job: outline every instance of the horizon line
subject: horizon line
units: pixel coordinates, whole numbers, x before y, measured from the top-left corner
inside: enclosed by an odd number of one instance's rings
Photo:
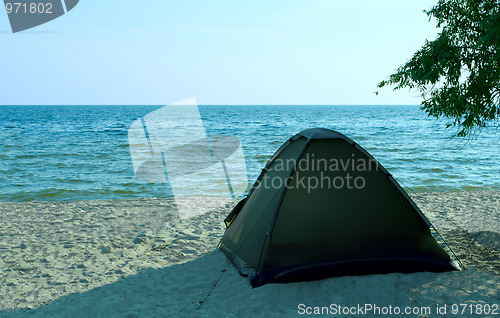
[[[419,104],[196,104],[199,106],[422,106]],[[11,106],[166,106],[174,103],[166,104],[0,104],[0,107]]]

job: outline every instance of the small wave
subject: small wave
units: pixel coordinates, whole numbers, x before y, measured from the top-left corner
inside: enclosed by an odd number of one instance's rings
[[[426,170],[436,173],[440,173],[445,172],[445,170],[438,168],[433,168],[429,169]]]
[[[416,160],[411,158],[398,158],[395,160],[403,162],[408,162],[412,163],[417,161]]]

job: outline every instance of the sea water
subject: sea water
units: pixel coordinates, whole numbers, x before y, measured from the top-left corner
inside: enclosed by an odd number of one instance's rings
[[[456,130],[445,128],[447,122],[428,117],[418,106],[385,106],[381,105],[365,106],[319,106],[313,105],[293,106],[279,105],[239,106],[229,105],[219,106],[198,106],[207,135],[231,135],[239,138],[245,155],[249,185],[253,183],[269,158],[287,139],[304,129],[322,127],[339,131],[357,142],[375,157],[401,184],[408,191],[420,192],[437,191],[453,191],[481,189],[500,189],[500,130],[495,124],[483,129],[469,138],[456,137]],[[157,197],[168,197],[173,194],[167,183],[149,183],[138,180],[134,173],[128,142],[128,130],[134,121],[163,106],[0,106],[0,201],[55,201]]]

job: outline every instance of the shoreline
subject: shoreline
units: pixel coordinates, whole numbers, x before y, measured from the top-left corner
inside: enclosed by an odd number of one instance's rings
[[[175,198],[173,196],[167,197],[155,197],[133,197],[119,198],[93,199],[71,199],[49,200],[23,200],[10,200],[0,199],[0,202],[13,203],[67,203],[76,202],[99,201],[122,201],[145,200],[149,199],[166,200],[170,200]],[[458,189],[447,189],[437,190],[429,189],[424,187],[420,188],[411,188],[405,187],[397,178],[396,180],[405,192],[411,196],[422,194],[454,193],[470,192],[493,191],[500,191],[500,187],[469,187]]]
[[[238,200],[228,203],[218,202],[219,198],[204,198],[200,201],[193,201],[193,206],[201,203],[223,205],[206,214],[189,219],[181,219],[176,215],[173,199],[144,198],[139,199],[97,200],[58,202],[45,201],[27,202],[12,202],[0,201],[0,214],[2,218],[0,225],[0,283],[5,287],[0,290],[0,313],[25,308],[37,308],[58,299],[66,299],[69,294],[81,295],[132,279],[143,272],[173,270],[194,264],[198,267],[203,267],[203,258],[219,264],[223,260],[215,249],[225,229],[223,220]],[[498,302],[500,283],[491,282],[491,277],[500,278],[500,215],[500,189],[472,191],[414,193],[409,194],[447,242],[458,257],[470,269],[450,275],[477,275],[487,277],[484,287]],[[239,279],[231,265],[227,275],[236,275],[231,279],[249,283],[243,278]],[[185,277],[183,281],[195,284],[194,277]],[[423,273],[407,274],[417,277]],[[350,277],[362,281],[363,277]],[[271,284],[271,289],[280,284]],[[349,278],[336,278],[344,281]],[[400,277],[408,276],[394,273]]]

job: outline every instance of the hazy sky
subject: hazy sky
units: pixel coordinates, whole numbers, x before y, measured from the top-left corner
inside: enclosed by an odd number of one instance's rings
[[[0,48],[1,67],[0,104],[148,104],[163,105],[196,96],[199,104],[420,104],[418,93],[408,91],[396,92],[385,88],[376,96],[377,84],[410,58],[426,39],[433,40],[438,30],[422,10],[431,8],[437,1],[383,0],[269,0],[235,1],[187,0],[115,1],[81,0],[79,4],[64,16],[35,28],[15,34],[11,32],[6,11],[0,8]]]

